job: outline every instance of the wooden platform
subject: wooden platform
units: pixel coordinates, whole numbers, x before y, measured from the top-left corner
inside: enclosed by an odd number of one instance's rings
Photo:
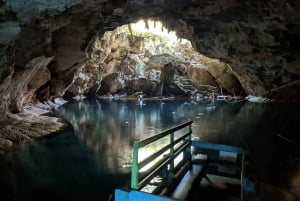
[[[203,166],[199,165],[193,165],[191,169],[187,171],[183,178],[182,178],[180,182],[177,186],[174,191],[171,195],[172,198],[180,199],[184,200],[187,196],[192,187],[193,183],[196,179],[202,170],[203,172]]]

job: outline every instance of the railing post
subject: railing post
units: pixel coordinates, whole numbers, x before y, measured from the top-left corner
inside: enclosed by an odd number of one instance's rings
[[[139,147],[139,143],[138,141],[134,141],[133,144],[132,162],[132,166],[131,179],[131,188],[134,189],[138,190],[139,188],[138,182],[139,184],[138,177],[139,170],[138,163],[138,155]]]
[[[185,160],[191,160],[191,147],[192,133],[192,124],[193,123],[189,124],[189,129],[190,135],[188,136],[188,140],[190,143],[190,145],[186,148],[184,152],[184,156]]]
[[[244,199],[244,193],[243,193],[245,185],[244,182],[245,166],[244,167],[245,163],[244,165],[245,159],[245,153],[246,152],[242,151],[241,166],[241,174],[240,178],[241,182],[240,180],[241,184],[241,196],[240,194],[241,198],[241,201],[245,200]]]
[[[174,133],[173,131],[170,135],[170,145],[171,143],[170,152],[171,161],[170,163],[169,178],[170,179],[173,177],[174,173],[174,159],[175,161],[174,154]]]

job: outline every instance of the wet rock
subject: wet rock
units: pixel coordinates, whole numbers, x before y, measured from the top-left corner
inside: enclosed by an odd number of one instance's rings
[[[165,64],[162,70],[161,75],[161,82],[165,82],[164,83],[165,86],[170,85],[174,83],[175,67],[170,63],[166,63],[168,64]]]
[[[187,72],[188,72],[188,68],[186,64],[178,64],[176,67],[176,73],[181,76],[186,76]]]
[[[27,140],[28,140],[31,138],[27,136],[20,132],[18,129],[11,126],[5,126],[7,127],[2,127],[0,131],[2,137],[11,141],[15,143],[21,142]]]
[[[229,73],[224,73],[222,76],[218,77],[218,80],[216,80],[220,83],[219,86],[226,90],[226,91],[232,95],[244,95],[244,91],[241,86],[241,85],[234,75]]]
[[[45,136],[52,134],[61,132],[63,130],[67,127],[66,123],[61,119],[53,117],[42,116],[38,116],[27,113],[20,113],[18,114],[12,114],[8,115],[9,119],[1,121],[0,136],[0,153],[3,152],[3,153],[15,146],[23,142],[27,142],[33,139],[38,139]]]
[[[17,13],[19,19],[22,19],[23,22],[27,22],[31,20],[34,16],[38,15],[41,12],[47,9],[54,9],[58,10],[62,12],[63,11],[67,8],[73,5],[77,4],[82,0],[66,0],[62,1],[56,0],[39,0],[33,1],[22,0],[18,1],[9,1],[5,2],[4,7],[16,13]]]
[[[187,98],[191,97],[192,93],[191,91],[185,90],[181,87],[175,84],[170,84],[172,85],[165,86],[164,89],[163,94],[166,96],[170,96],[178,98]]]
[[[10,85],[6,87],[6,92],[10,94],[9,106],[12,111],[21,111],[24,106],[30,102],[34,101],[36,91],[45,83],[50,80],[50,75],[47,66],[53,58],[47,58],[43,56],[42,57],[38,57],[30,61],[26,66],[26,70],[24,71],[16,72],[14,76],[10,81]]]
[[[159,86],[157,91],[157,95],[160,96],[161,96],[167,91],[164,89],[174,83],[175,67],[170,63],[166,63],[163,68],[161,73]]]
[[[206,85],[215,86],[216,88],[217,84],[215,78],[205,69],[204,68],[196,67],[191,66],[188,70],[188,76],[190,80],[198,85]]]
[[[147,65],[146,71],[147,69],[148,71],[153,69],[158,70],[162,70],[165,64],[166,65],[168,63],[173,62],[175,61],[175,57],[169,54],[163,54],[159,55],[153,55],[150,59]]]
[[[2,138],[3,137],[0,137],[0,154],[3,153],[8,150],[11,149],[12,145],[13,147],[13,142],[10,141],[10,140]],[[0,135],[1,136],[1,132]]]
[[[151,97],[154,96],[156,92],[158,87],[158,83],[145,78],[140,78],[136,80],[132,80],[129,84],[128,89],[128,94],[134,94],[136,92],[142,92],[143,95],[144,93],[147,97]]]
[[[98,94],[100,95],[113,94],[121,90],[122,89],[122,85],[121,84],[117,73],[114,73],[107,76],[102,80],[100,89],[98,90]]]

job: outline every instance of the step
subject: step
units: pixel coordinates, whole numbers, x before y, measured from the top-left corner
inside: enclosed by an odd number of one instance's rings
[[[197,176],[200,172],[202,168],[202,166],[198,165],[193,165],[191,169],[186,172],[186,173],[178,185],[175,189],[171,196],[172,198],[181,199],[183,200],[187,197],[188,193],[189,192],[193,182]]]

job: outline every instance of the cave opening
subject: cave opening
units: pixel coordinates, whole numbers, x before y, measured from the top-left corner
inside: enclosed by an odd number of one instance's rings
[[[147,18],[131,23],[120,26],[96,38],[92,46],[92,50],[87,61],[80,67],[70,87],[64,96],[66,98],[71,98],[79,99],[90,96],[121,98],[119,97],[134,98],[142,94],[145,98],[162,97],[191,98],[210,99],[214,96],[226,94],[226,95],[243,97],[246,94],[237,77],[232,72],[232,68],[228,64],[217,59],[213,59],[205,56],[195,50],[190,40],[178,37],[175,31],[167,28],[168,25],[163,20]]]
[[[1,50],[0,69],[0,135],[1,173],[0,186],[4,187],[2,197],[11,196],[11,200],[41,200],[49,195],[49,199],[66,200],[104,200],[117,185],[115,181],[126,181],[126,176],[122,172],[130,160],[130,144],[143,134],[150,135],[188,118],[194,119],[194,130],[204,140],[242,146],[250,150],[251,171],[249,175],[253,177],[261,200],[294,200],[299,198],[299,144],[296,140],[299,121],[299,104],[258,104],[243,102],[239,104],[226,104],[206,105],[194,100],[147,100],[140,106],[135,101],[106,100],[107,97],[123,97],[136,99],[141,93],[147,98],[163,96],[181,98],[209,97],[213,92],[216,96],[223,94],[235,97],[250,95],[257,96],[249,102],[261,102],[275,100],[299,102],[299,55],[297,46],[299,25],[299,3],[272,1],[215,1],[113,0],[95,1],[91,0],[75,1],[37,1],[0,1],[1,6],[0,45]],[[134,32],[134,25],[127,24],[142,16],[141,28],[148,30],[155,26],[168,33],[176,32],[177,41],[185,42],[183,38],[190,40],[175,47],[161,42],[166,37],[147,32],[142,34]],[[33,143],[23,143],[59,132],[61,134]],[[102,97],[76,101],[71,99],[91,96]],[[158,16],[152,24],[147,16]],[[55,117],[46,115],[53,111],[60,113]],[[66,129],[66,122],[72,123],[73,128]],[[126,32],[118,31],[124,25]],[[164,68],[167,76],[161,76]],[[159,84],[164,77],[164,86]],[[106,168],[108,175],[102,175]],[[65,101],[61,97],[70,101],[64,105]]]

